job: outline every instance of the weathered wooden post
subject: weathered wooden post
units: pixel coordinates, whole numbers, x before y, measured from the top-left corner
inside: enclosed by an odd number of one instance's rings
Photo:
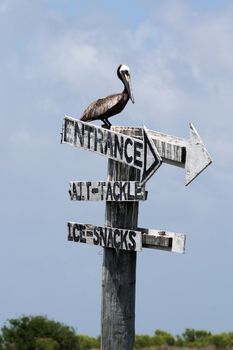
[[[138,211],[139,201],[147,200],[147,193],[144,185],[159,167],[163,161],[186,169],[185,185],[190,184],[212,161],[203,143],[194,126],[190,123],[190,140],[183,139],[144,128],[120,127],[114,127],[110,130],[105,129],[65,116],[64,124],[62,132],[62,143],[81,148],[100,154],[109,158],[108,169],[108,181],[70,181],[70,199],[75,201],[90,200],[97,200],[106,201],[106,215],[105,226],[96,226],[92,224],[82,224],[74,222],[68,222],[68,240],[78,243],[86,243],[103,247],[104,251],[102,277],[101,350],[133,350],[135,330],[135,297],[136,275],[136,253],[144,248],[151,248],[180,253],[184,253],[185,243],[185,235],[183,234],[154,229],[138,228]]]
[[[136,263],[137,251],[116,250],[108,248],[104,248],[102,279],[102,296],[101,329],[101,350],[117,350],[121,349],[128,350],[133,350],[134,346],[135,328],[135,298],[136,276]],[[130,228],[136,230],[138,221],[138,201],[132,202],[106,202],[106,218],[105,222],[106,226],[120,228]],[[139,181],[140,176],[140,172],[133,168],[112,160],[108,160],[108,181]]]

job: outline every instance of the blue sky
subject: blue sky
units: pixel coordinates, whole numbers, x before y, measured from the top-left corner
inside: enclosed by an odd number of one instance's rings
[[[187,235],[186,253],[182,255],[146,249],[138,254],[137,271],[136,332],[152,334],[157,327],[176,334],[182,332],[186,327],[210,330],[216,332],[232,330],[233,299],[232,264],[233,233],[231,228],[232,178],[232,152],[233,42],[232,1],[139,1],[62,1],[0,0],[0,37],[2,53],[0,57],[1,149],[1,236],[0,253],[1,299],[0,325],[10,318],[26,314],[42,314],[75,327],[79,332],[94,335],[100,334],[100,316],[102,249],[66,241],[66,222],[73,221],[103,225],[105,212],[104,203],[71,203],[68,196],[69,180],[105,181],[107,172],[107,161],[96,155],[59,144],[64,113],[78,118],[90,102],[97,98],[121,90],[122,86],[116,76],[116,68],[120,62],[130,65],[135,104],[129,103],[122,113],[112,119],[112,124],[138,126],[145,125],[150,129],[187,138],[189,121],[195,125],[213,159],[213,164],[188,187],[184,188],[184,170],[166,165],[162,166],[148,183],[149,198],[146,203],[140,203],[139,226],[181,232]]]

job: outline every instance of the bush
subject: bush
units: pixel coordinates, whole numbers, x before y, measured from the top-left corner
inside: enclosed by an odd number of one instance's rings
[[[59,349],[59,344],[54,340],[50,338],[37,338],[36,341],[36,350],[55,350]]]
[[[175,339],[170,333],[160,330],[156,330],[153,339],[153,345],[166,345],[173,346],[175,343]]]
[[[144,347],[147,347],[155,345],[153,343],[153,338],[151,336],[142,334],[143,335],[136,335],[135,338],[135,347],[136,349],[140,349]]]
[[[100,339],[93,338],[85,335],[77,335],[77,336],[79,347],[80,350],[85,350],[95,348],[99,348],[100,346]]]
[[[228,346],[233,346],[233,333],[231,332],[227,333],[222,333],[214,335],[213,334],[212,340],[212,344],[219,348],[230,347]]]
[[[212,334],[209,332],[202,330],[196,330],[187,328],[185,331],[182,335],[182,337],[178,339],[177,343],[180,343],[181,340],[183,346],[197,347],[201,347],[209,345],[213,344],[212,343]]]
[[[10,319],[7,326],[6,324],[2,329],[2,341],[1,350],[49,350],[79,350],[79,344],[75,333],[73,329],[58,322],[49,320],[45,317],[41,316],[27,317],[24,316],[18,319]]]

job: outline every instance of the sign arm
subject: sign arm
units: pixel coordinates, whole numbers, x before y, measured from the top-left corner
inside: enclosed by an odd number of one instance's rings
[[[68,144],[74,147],[77,147],[94,152],[109,158],[140,170],[140,181],[142,185],[151,177],[161,164],[162,160],[146,128],[143,128],[143,140],[139,140],[122,132],[120,128],[117,132],[112,129],[104,129],[93,124],[88,123],[65,116],[64,121],[64,125],[62,139],[62,143]]]
[[[190,139],[185,139],[178,137],[151,130],[148,130],[148,133],[153,141],[158,152],[163,162],[169,164],[183,168],[185,168],[186,172],[185,177],[185,186],[189,185],[196,177],[212,163],[212,160],[203,142],[195,128],[192,123],[189,124],[190,134]],[[142,128],[124,127],[120,127],[116,126],[112,128],[117,131],[119,127],[126,134],[131,133],[132,136],[140,140],[143,138],[143,132]]]

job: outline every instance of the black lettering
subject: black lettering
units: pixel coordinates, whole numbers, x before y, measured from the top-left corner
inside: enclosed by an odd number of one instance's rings
[[[103,229],[102,227],[99,227],[100,235],[99,233],[100,239],[100,245],[102,246],[106,246],[106,228]]]
[[[83,147],[84,145],[84,124],[81,124],[82,130],[82,132],[80,131],[79,122],[75,122],[75,126],[74,141],[76,145],[79,138],[79,140],[80,146]],[[77,138],[78,135],[78,140]]]
[[[108,229],[108,236],[107,243],[107,247],[113,247],[113,240],[112,229],[110,229],[112,228]]]
[[[104,193],[103,187],[107,185],[106,184],[105,182],[100,182],[101,188],[101,200],[103,200],[104,196],[103,197]]]
[[[134,231],[129,231],[129,241],[130,241],[128,245],[128,248],[131,250],[135,250],[136,248],[136,243],[134,238],[136,237],[136,232]]]
[[[75,134],[75,123],[73,119],[73,121],[65,119],[65,123],[64,130],[65,128],[64,142],[67,142],[73,144],[74,142],[73,136],[75,135],[72,135],[72,131],[73,129]]]
[[[91,199],[90,198],[90,190],[91,182],[86,182],[87,194],[87,200]]]
[[[114,151],[114,157],[117,158],[118,158],[118,154],[116,153],[119,153],[120,158],[122,161],[123,155],[123,136],[118,136],[120,135],[115,134]],[[120,137],[120,141],[119,143],[119,139]]]
[[[132,145],[131,146],[133,145],[133,141],[129,138],[127,138],[125,142],[125,152],[124,152],[127,163],[131,163],[133,159],[133,157],[128,155],[127,150],[128,145]]]
[[[125,231],[125,233],[122,229],[121,232],[121,248],[124,249],[124,245],[125,245],[125,249],[128,250],[128,246],[127,241],[128,230]]]
[[[72,230],[72,224],[70,223],[67,224],[68,230],[68,239],[69,241],[73,241]]]
[[[128,200],[131,201],[129,200],[134,200],[135,198],[135,196],[131,194],[131,182],[128,182]]]
[[[142,189],[143,188],[145,188],[145,186],[141,187],[140,183],[139,182],[135,182],[135,199],[138,200],[142,199],[143,198]]]
[[[113,157],[113,147],[112,140],[112,136],[110,132],[107,132],[107,136],[105,142],[104,154],[106,155],[108,152],[108,147],[110,150],[110,156]]]
[[[116,249],[119,249],[121,245],[120,235],[120,231],[119,229],[115,229],[113,235],[113,244]]]
[[[104,153],[103,150],[103,137],[104,135],[102,130],[100,129],[102,128],[95,128],[94,131],[94,151],[99,152],[103,154]],[[101,150],[97,150],[97,146],[99,143],[100,149]],[[97,134],[97,133],[97,131],[100,136],[99,138]]]
[[[94,245],[99,245],[100,243],[100,239],[98,231],[98,228],[96,227],[94,227],[94,233],[93,231],[94,235],[93,240]]]
[[[83,182],[79,182],[80,192],[80,197],[79,195],[80,200],[84,200],[85,198],[86,197],[82,196],[82,190]]]
[[[76,187],[74,182],[70,182],[70,187],[69,191],[70,199],[73,200],[77,200],[77,196]]]
[[[91,141],[90,143],[91,137],[91,133],[95,132],[94,131],[94,127],[90,125],[86,125],[86,130],[88,134],[88,149],[92,148],[91,147]]]
[[[85,231],[86,230],[81,228],[80,233],[80,243],[86,243]]]
[[[91,192],[93,193],[91,194],[98,194],[99,193],[99,189],[97,187],[93,187],[95,188],[92,188]]]
[[[120,196],[120,193],[116,194],[116,187],[118,187],[118,192],[119,190],[119,182],[115,181],[117,182],[114,182],[113,187],[113,197],[114,201],[118,201]]]
[[[126,192],[126,188],[127,182],[124,183],[120,182],[120,190],[121,200],[127,200]]]
[[[63,140],[64,142],[68,142],[68,133],[69,135],[68,123],[69,123],[67,119],[65,119],[64,124],[64,130],[61,131],[63,131],[63,135],[61,136],[63,136]]]
[[[74,224],[73,227],[73,233],[72,231],[73,235],[73,238],[75,242],[79,242],[80,238],[80,231],[81,227],[80,226],[82,225]]]
[[[142,161],[140,160],[141,156],[141,151],[143,148],[143,143],[140,142],[140,144],[138,141],[134,141],[134,165],[139,167],[142,168]]]
[[[106,201],[110,200],[111,201],[113,200],[113,196],[111,183],[109,182],[108,181],[107,186]],[[109,198],[110,196],[110,199]]]
[[[79,182],[72,182],[72,190],[68,191],[70,192],[71,199],[74,200],[79,200],[83,199],[81,197],[81,188],[82,184]],[[80,187],[80,190],[78,190],[78,187]]]

